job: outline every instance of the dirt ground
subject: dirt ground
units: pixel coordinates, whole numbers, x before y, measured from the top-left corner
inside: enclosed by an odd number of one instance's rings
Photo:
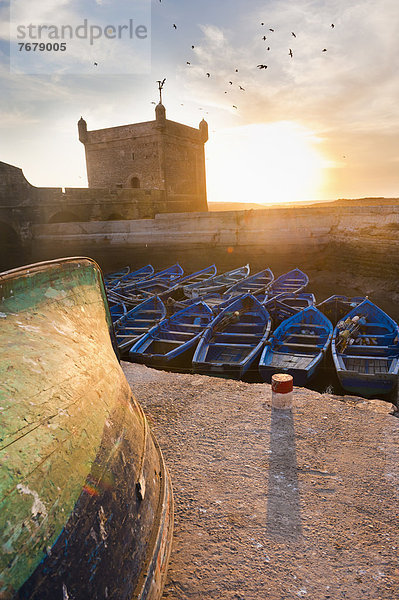
[[[172,553],[163,600],[283,600],[302,598],[317,600],[393,600],[399,597],[399,538],[398,515],[399,487],[399,419],[388,414],[392,407],[380,402],[347,401],[301,388],[294,389],[295,402],[292,412],[271,409],[271,392],[268,384],[251,384],[188,374],[176,374],[152,370],[140,365],[123,363],[124,370],[133,391],[143,407],[162,449],[173,483],[175,502],[175,526]]]

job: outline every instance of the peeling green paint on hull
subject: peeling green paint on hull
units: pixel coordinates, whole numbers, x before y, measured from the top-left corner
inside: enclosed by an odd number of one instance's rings
[[[44,575],[38,575],[39,566],[47,562],[58,540],[68,535],[79,541],[70,525],[76,521],[77,530],[98,532],[98,551],[107,554],[107,543],[101,540],[112,512],[118,510],[117,487],[125,485],[124,477],[131,478],[134,486],[145,471],[144,466],[147,462],[160,474],[142,506],[133,495],[133,505],[125,508],[131,518],[139,510],[152,516],[143,530],[148,539],[140,542],[129,540],[139,553],[143,564],[152,555],[151,540],[156,536],[152,530],[160,525],[153,516],[159,514],[161,489],[165,481],[162,457],[148,432],[144,415],[134,399],[113,350],[109,330],[111,323],[100,270],[91,259],[77,258],[44,263],[0,274],[0,597],[13,597],[28,580],[32,582],[21,598],[45,597],[52,592]],[[74,598],[95,597],[92,589],[73,579],[73,569],[70,569],[68,584]],[[126,472],[118,466],[122,447],[128,456]],[[131,589],[140,586],[141,574],[132,575]],[[60,556],[58,562],[77,558]]]

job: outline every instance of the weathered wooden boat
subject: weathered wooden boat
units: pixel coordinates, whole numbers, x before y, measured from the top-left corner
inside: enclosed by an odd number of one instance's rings
[[[118,349],[121,356],[126,355],[131,347],[140,337],[146,333],[159,322],[166,317],[166,309],[164,304],[160,298],[156,296],[150,298],[128,312],[113,324],[116,337]]]
[[[212,311],[204,302],[200,301],[176,313],[153,328],[132,346],[129,353],[130,360],[158,367],[167,368],[171,366],[183,366],[187,363],[191,365],[191,361],[195,346],[204,330],[214,318]]]
[[[210,293],[217,292],[221,292],[235,284],[248,276],[250,271],[249,265],[244,266],[213,277],[201,283],[195,283],[183,286],[183,291],[187,297],[194,297],[203,296]]]
[[[193,358],[193,368],[196,373],[212,374],[240,379],[258,357],[265,342],[269,335],[271,327],[271,320],[267,311],[253,295],[247,294],[238,298],[220,313],[205,331],[198,345]]]
[[[267,291],[267,298],[268,300],[275,296],[285,292],[295,293],[303,291],[309,283],[309,278],[304,272],[297,268],[296,268],[280,276],[272,282]]]
[[[332,352],[334,364],[342,387],[348,392],[366,397],[379,396],[392,392],[397,387],[399,368],[399,325],[381,309],[367,299],[347,313],[345,319],[346,323],[359,316],[360,325],[348,337],[348,344],[341,344],[341,331],[351,330],[351,326],[340,327],[340,323],[335,327],[332,343]]]
[[[148,426],[144,413],[134,398],[115,354],[111,339],[112,326],[100,268],[90,259],[78,258],[42,263],[0,274],[0,404],[1,408],[0,451],[0,597],[24,600],[160,599],[171,545],[173,506],[170,480],[159,447]]]
[[[354,297],[350,298],[343,295],[334,295],[317,304],[317,308],[327,316],[334,326],[353,308],[357,306],[367,298],[365,297]]]
[[[264,347],[259,363],[259,371],[263,380],[269,382],[273,374],[280,373],[287,373],[293,376],[294,384],[298,386],[304,386],[314,376],[326,353],[332,337],[333,328],[331,322],[314,306],[310,306],[295,314],[281,323]]]

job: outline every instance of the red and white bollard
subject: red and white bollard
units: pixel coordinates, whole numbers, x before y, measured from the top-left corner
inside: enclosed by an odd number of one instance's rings
[[[276,374],[272,376],[271,386],[272,384],[272,407],[280,409],[292,409],[293,393],[293,377],[288,374]]]

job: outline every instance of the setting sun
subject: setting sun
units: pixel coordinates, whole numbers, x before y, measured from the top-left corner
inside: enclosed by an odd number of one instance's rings
[[[324,178],[323,169],[328,166],[326,161],[316,147],[318,140],[312,132],[295,123],[289,122],[280,122],[271,124],[256,124],[215,132],[211,135],[207,148],[208,199],[212,202],[239,202],[278,203],[318,199],[321,195]]]

